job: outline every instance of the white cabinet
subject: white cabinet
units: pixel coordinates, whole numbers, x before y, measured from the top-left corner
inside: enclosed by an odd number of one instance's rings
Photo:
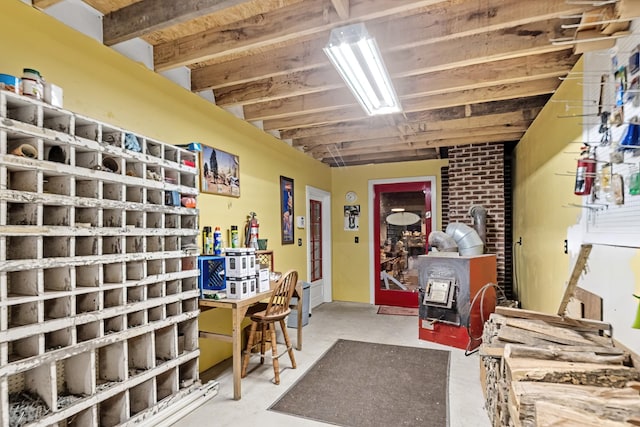
[[[197,197],[196,154],[180,148],[137,135],[129,135],[126,131],[31,99],[0,90],[0,427],[29,425],[86,426],[109,426],[146,419],[181,396],[187,395],[200,385],[198,375],[198,276],[197,264],[198,210],[167,204],[173,191],[184,196]],[[130,150],[126,140],[136,138],[141,151]]]

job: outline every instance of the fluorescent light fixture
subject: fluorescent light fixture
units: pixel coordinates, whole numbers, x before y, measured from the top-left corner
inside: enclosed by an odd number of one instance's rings
[[[365,111],[369,115],[389,114],[402,111],[401,106],[394,89],[374,38],[369,35],[363,23],[359,23],[343,27],[336,28],[331,31],[329,44],[323,49]]]

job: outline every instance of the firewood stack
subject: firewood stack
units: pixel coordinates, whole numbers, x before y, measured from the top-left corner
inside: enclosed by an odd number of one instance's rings
[[[629,353],[614,345],[610,325],[603,322],[584,319],[575,319],[513,308],[497,307],[496,311],[485,324],[482,347],[480,349],[482,378],[488,415],[494,426],[549,426],[553,425],[574,426],[640,426],[640,371],[634,367]]]

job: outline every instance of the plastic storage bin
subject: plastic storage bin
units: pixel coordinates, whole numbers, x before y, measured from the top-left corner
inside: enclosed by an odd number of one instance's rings
[[[307,325],[309,321],[310,303],[310,288],[311,284],[307,282],[303,282],[302,285],[303,289],[302,304],[302,326]],[[291,312],[288,317],[287,322],[287,326],[291,328],[297,328],[297,309],[292,308]],[[292,297],[290,305],[294,307],[297,303],[297,297]]]

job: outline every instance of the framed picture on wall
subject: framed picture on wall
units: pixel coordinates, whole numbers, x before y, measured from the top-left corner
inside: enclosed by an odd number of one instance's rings
[[[218,149],[202,145],[202,149],[200,153],[200,191],[204,193],[219,194],[234,197],[240,197],[239,157]]]
[[[282,176],[280,176],[280,201],[281,209],[280,213],[281,219],[281,234],[282,244],[294,244],[294,229],[293,225],[294,221],[294,183],[293,179]]]

